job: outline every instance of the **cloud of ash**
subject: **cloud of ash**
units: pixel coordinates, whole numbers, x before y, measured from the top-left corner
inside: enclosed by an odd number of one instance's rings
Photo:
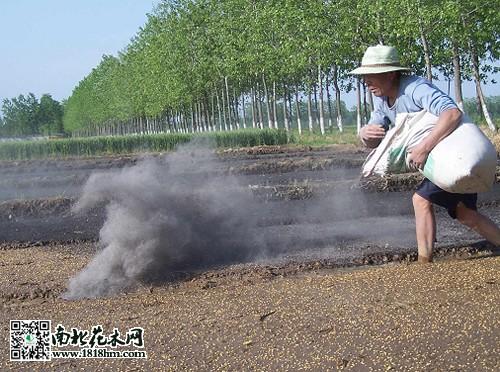
[[[265,251],[265,243],[253,230],[257,223],[257,213],[254,199],[249,188],[239,184],[236,177],[222,174],[214,155],[209,150],[196,148],[192,145],[188,145],[165,157],[144,160],[136,165],[116,172],[98,173],[92,175],[84,187],[82,195],[74,210],[86,210],[102,203],[107,203],[107,218],[100,232],[101,249],[84,270],[70,280],[68,291],[63,296],[68,299],[103,296],[115,293],[140,281],[167,279],[172,272],[195,269],[238,261],[240,262],[257,257]]]
[[[105,203],[107,216],[100,233],[100,250],[84,270],[70,280],[69,287],[63,297],[69,299],[110,295],[139,283],[175,279],[176,272],[189,271],[251,261],[270,261],[284,259],[327,257],[342,261],[388,245],[402,247],[413,244],[414,234],[413,219],[397,217],[411,213],[410,197],[391,193],[367,193],[351,189],[350,184],[357,175],[356,170],[335,169],[327,179],[339,181],[340,186],[316,199],[306,200],[265,202],[256,197],[248,186],[252,182],[262,182],[258,175],[227,175],[228,164],[217,160],[213,152],[197,142],[183,147],[166,157],[145,159],[136,165],[117,171],[93,174],[88,180],[75,209],[80,212]],[[270,173],[265,180],[277,180],[279,176]],[[352,180],[344,185],[343,180]]]

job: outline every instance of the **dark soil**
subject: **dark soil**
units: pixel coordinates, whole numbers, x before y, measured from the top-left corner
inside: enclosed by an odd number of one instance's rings
[[[292,147],[276,146],[264,146],[242,149],[231,149],[218,152],[219,165],[213,172],[236,175],[242,188],[250,188],[262,210],[259,224],[262,234],[274,234],[278,228],[281,234],[289,234],[289,228],[306,231],[311,227],[325,224],[324,216],[328,216],[327,225],[335,221],[368,221],[376,217],[387,218],[400,215],[410,228],[400,233],[411,234],[412,217],[411,192],[422,179],[420,174],[394,175],[383,178],[360,179],[359,170],[368,150],[348,145],[337,145],[318,148],[303,146]],[[83,184],[93,171],[116,171],[124,167],[135,165],[141,158],[160,155],[148,155],[14,162],[0,162],[2,177],[4,201],[0,203],[0,242],[39,242],[85,240],[96,241],[105,217],[104,205],[83,214],[72,213],[71,207],[77,199]],[[296,250],[342,244],[365,245],[371,244],[362,233],[357,235],[350,232],[339,241],[339,234],[331,234],[331,239],[320,241],[299,236]],[[498,202],[500,198],[500,187],[498,182],[492,192],[480,195],[480,202],[486,213],[498,219]],[[445,237],[452,235],[445,232],[448,226],[456,226],[442,212]],[[8,193],[18,195],[35,195],[40,192],[39,197],[9,197]],[[351,200],[340,203],[337,196],[348,195]],[[457,244],[463,242],[459,237]]]

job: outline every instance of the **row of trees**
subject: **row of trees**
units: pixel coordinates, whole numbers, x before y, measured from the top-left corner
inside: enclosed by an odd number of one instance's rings
[[[39,101],[30,93],[10,100],[4,100],[2,111],[6,118],[0,117],[0,138],[11,137],[21,138],[26,136],[64,134],[62,122],[64,105],[51,98],[48,94],[43,95]],[[103,135],[125,135],[138,132],[147,133],[157,133],[173,131],[180,128],[169,128],[166,121],[144,119],[140,118],[123,121],[109,121],[96,127],[87,127],[79,132],[80,136]],[[472,99],[465,99],[463,105],[465,110],[474,122],[481,122],[482,109],[479,101]],[[340,105],[345,125],[351,126],[356,124],[357,110],[353,108],[349,110],[342,100]],[[487,107],[493,117],[500,117],[500,96],[486,98]],[[299,112],[300,117],[307,117],[309,107],[305,102],[301,102]],[[282,103],[278,103],[277,121],[283,123],[285,119],[282,110]],[[313,118],[319,117],[318,102],[311,109]],[[296,121],[296,113],[292,112],[289,117],[290,121]],[[368,107],[364,107],[362,111],[368,115]],[[335,107],[332,112],[334,118],[337,114]],[[250,112],[247,106],[247,114],[250,118]]]
[[[16,98],[8,99],[4,99],[2,103],[0,121],[0,137],[20,137],[38,135],[49,135],[63,132],[63,108],[61,104],[52,98],[50,94],[43,94],[39,100],[32,92],[25,95],[20,95]]]
[[[79,83],[68,100],[63,124],[68,131],[81,131],[118,123],[143,123],[132,130],[142,130],[145,122],[160,123],[172,130],[202,130],[238,128],[242,126],[275,127],[281,111],[281,126],[312,129],[316,125],[323,132],[334,112],[336,125],[342,130],[344,112],[340,105],[342,92],[356,89],[358,93],[357,121],[360,126],[364,116],[363,108],[371,104],[361,82],[346,73],[357,66],[366,47],[380,42],[398,47],[403,63],[431,80],[439,73],[455,82],[455,99],[462,105],[461,81],[474,78],[486,120],[492,126],[481,91],[481,84],[492,70],[491,62],[497,60],[499,51],[500,13],[490,0],[396,0],[392,1],[374,0],[163,0],[149,16],[147,22],[118,56],[104,56],[100,64]],[[307,118],[300,114],[303,103],[307,106]],[[316,120],[312,112],[316,102],[319,107]],[[335,101],[339,106],[331,108]]]

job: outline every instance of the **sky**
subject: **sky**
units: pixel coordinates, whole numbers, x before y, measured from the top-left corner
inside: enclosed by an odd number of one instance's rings
[[[51,94],[53,98],[60,101],[69,97],[77,84],[99,64],[104,54],[116,55],[127,46],[130,40],[147,21],[147,15],[160,0],[0,0],[0,100],[8,99],[32,92],[38,97],[46,93]],[[500,95],[500,87],[498,83],[485,85],[484,90],[486,95]],[[464,97],[475,97],[475,92],[473,82],[464,82]],[[351,93],[341,96],[349,108],[355,105],[355,94]],[[435,82],[438,87],[447,92],[447,82]],[[496,74],[495,80],[500,81],[500,74]],[[451,95],[453,95],[453,85],[451,85]]]
[[[99,64],[104,54],[116,55],[128,45],[130,40],[147,21],[147,14],[152,12],[157,0],[0,0],[0,99],[11,98],[32,92],[38,97],[46,93],[51,94],[53,98],[59,101],[69,97],[77,84]]]

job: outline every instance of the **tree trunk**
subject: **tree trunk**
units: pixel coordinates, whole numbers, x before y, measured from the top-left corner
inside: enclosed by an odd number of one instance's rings
[[[200,113],[202,117],[204,131],[207,132],[209,131],[209,123],[207,113],[207,109],[204,101],[203,99],[200,103]],[[179,122],[180,124],[180,120],[178,117]]]
[[[286,86],[287,85],[283,84],[283,113],[284,127],[286,132],[290,131],[289,130],[288,116],[287,105],[287,101],[286,96],[287,98],[287,91]]]
[[[213,94],[211,94],[211,117],[212,127],[213,131],[217,131],[216,115],[216,111],[215,98]]]
[[[455,99],[459,108],[463,111],[464,110],[462,89],[461,74],[460,58],[458,45],[456,41],[453,41],[453,61],[454,81],[454,85]]]
[[[357,132],[359,135],[362,126],[361,113],[361,82],[359,78],[357,78],[357,88],[356,90],[357,106],[356,112],[357,116]]]
[[[252,128],[256,129],[256,120],[255,99],[255,95],[253,87],[252,86],[250,93],[251,97],[251,105],[252,123]]]
[[[172,117],[172,112],[168,111],[166,111],[166,115],[165,117],[167,128],[167,133],[171,133],[172,131],[172,122],[171,115]],[[192,111],[190,108],[191,120],[192,118]]]
[[[200,132],[205,132],[206,130],[206,128],[203,115],[203,109],[201,101],[200,103],[199,101],[196,105],[197,108],[198,120],[199,125],[198,126]],[[178,130],[178,119],[176,114],[176,126]]]
[[[226,107],[227,107],[226,103],[225,90],[223,86],[221,94],[222,114],[223,118],[224,130],[226,131],[228,130],[228,126],[226,112]]]
[[[195,119],[197,124],[196,127],[196,132],[200,133],[203,132],[203,124],[201,120],[201,115],[200,111],[199,104],[197,101],[195,104]],[[174,120],[176,132],[178,132],[177,121],[176,114],[174,117]]]
[[[245,94],[242,94],[242,106],[243,124],[243,128],[246,129],[247,127],[246,111],[245,100]]]
[[[193,133],[196,133],[200,131],[199,128],[200,122],[199,124],[199,119],[197,107],[197,103],[194,103],[193,106],[194,117],[193,118]],[[172,120],[173,119],[172,123],[173,123],[174,132],[176,132],[175,119],[175,112],[173,116]]]
[[[227,75],[225,78],[226,98],[226,102],[227,112],[228,118],[229,130],[233,130],[233,124],[231,112],[231,104],[229,94],[228,79]]]
[[[274,80],[273,82],[273,114],[274,128],[278,129],[277,112],[276,93],[276,84]]]
[[[272,127],[271,106],[266,82],[264,74],[262,74],[262,78],[264,90],[264,92],[266,99],[266,106],[268,117],[268,127],[271,128],[273,128]]]
[[[257,99],[258,119],[258,125],[260,129],[263,129],[264,125],[263,111],[262,106],[262,101],[259,88],[259,84],[257,82],[257,93],[256,97]]]
[[[206,114],[207,113],[204,99],[201,99],[200,102],[199,106],[200,108],[200,115],[202,120],[204,132],[208,132],[209,130],[209,125],[208,118]],[[178,114],[178,119],[180,125],[180,119]]]
[[[233,100],[234,104],[233,106],[234,112],[234,116],[236,123],[236,128],[239,129],[240,129],[239,109],[239,104],[238,100],[236,96],[236,91],[234,87],[233,89]]]
[[[178,122],[179,131],[180,133],[184,133],[183,123],[182,118],[182,112],[177,110],[176,115]]]
[[[293,109],[291,93],[289,88],[287,88],[286,91],[286,95],[288,106],[289,112],[288,110],[289,116],[289,127],[291,131],[293,124],[293,122],[292,124],[293,118]]]
[[[301,119],[300,114],[300,109],[299,90],[297,84],[296,86],[295,97],[296,105],[297,127],[299,135],[301,135],[302,131]]]
[[[218,116],[219,130],[222,131],[223,129],[222,109],[221,106],[219,96],[216,88],[215,90],[216,104],[217,106]]]
[[[338,83],[338,67],[335,65],[333,68],[333,82],[335,91],[336,113],[336,118],[337,126],[340,132],[343,132],[343,123],[341,105],[341,94],[340,89]]]
[[[179,130],[177,122],[177,115],[178,115],[177,111],[173,111],[172,109],[171,116],[171,121],[172,131],[175,133],[179,132]],[[196,109],[194,109],[194,114],[196,117]],[[195,116],[195,120],[196,122],[196,118]]]
[[[167,133],[169,133],[173,132],[172,129],[172,120],[171,115],[172,117],[173,113],[169,111],[168,110],[166,114],[167,128]],[[191,115],[192,117],[192,110],[190,110]]]
[[[424,30],[422,23],[419,20],[419,28],[421,40],[424,52],[424,55],[426,67],[426,74],[427,78],[431,83],[432,81],[432,68],[429,45]]]
[[[205,95],[204,110],[207,125],[207,129],[209,132],[212,131],[212,125],[209,110],[209,106],[208,99]]]
[[[198,122],[197,128],[199,133],[204,132],[204,124],[202,118],[201,106],[199,102],[195,103],[196,112],[197,124]],[[176,130],[178,133],[177,116],[175,116],[175,117],[175,122]]]
[[[195,133],[197,128],[196,127],[196,118],[195,105],[193,102],[191,105],[191,133]],[[171,120],[171,123],[170,125],[173,129],[173,120]]]
[[[180,110],[178,116],[179,114],[180,128],[180,132],[182,133],[186,133],[186,129],[185,122],[184,113],[181,111]]]
[[[183,115],[184,129],[184,133],[189,133],[189,123],[187,115],[187,112],[185,111],[184,110]]]
[[[313,85],[313,98],[312,96],[313,102],[312,110],[313,120],[313,125],[319,126],[319,114],[318,101],[317,86],[315,82]]]
[[[476,94],[475,98],[476,110],[479,116],[480,115],[482,114],[482,108],[481,104],[480,95],[477,85],[474,81]]]
[[[319,99],[319,121],[321,134],[324,135],[325,133],[324,119],[323,104],[323,84],[321,67],[322,66],[318,65],[318,79]]]
[[[479,60],[475,46],[471,43],[471,54],[473,66],[473,72],[474,80],[476,85],[476,89],[479,101],[480,101],[481,107],[483,114],[488,126],[491,130],[496,132],[497,129],[490,116],[486,103],[484,95],[482,91],[481,85],[481,81],[479,67]]]
[[[364,84],[362,85],[363,89],[363,97],[362,95],[363,103],[363,123],[366,123],[368,119],[367,100],[367,92],[366,85]]]
[[[326,76],[326,94],[327,98],[328,114],[328,128],[331,129],[333,124],[333,120],[332,119],[333,115],[331,102],[330,85],[330,80],[328,74]]]
[[[312,98],[311,91],[310,87],[308,87],[308,96],[307,105],[309,125],[309,131],[312,132],[313,130],[313,124],[312,107],[312,101],[311,103]]]

